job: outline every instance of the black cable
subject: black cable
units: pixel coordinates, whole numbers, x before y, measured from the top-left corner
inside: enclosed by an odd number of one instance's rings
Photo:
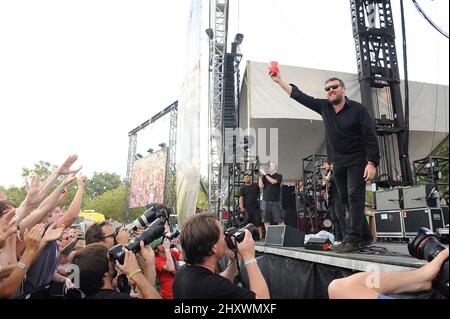
[[[417,0],[412,0],[412,1],[416,8],[419,12],[437,31],[443,35],[448,39],[449,37],[448,33],[447,33],[437,26],[425,13],[416,1]]]

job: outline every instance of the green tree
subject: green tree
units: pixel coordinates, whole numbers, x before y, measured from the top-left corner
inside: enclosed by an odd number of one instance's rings
[[[26,192],[25,187],[22,187],[12,186],[5,190],[6,195],[8,200],[12,202],[17,206],[19,206],[26,196]]]
[[[101,172],[94,172],[92,177],[89,180],[86,187],[86,193],[92,198],[99,196],[111,190],[117,189],[119,187],[123,185],[123,183],[119,175],[115,173]]]
[[[49,162],[44,161],[40,161],[34,164],[34,168],[29,168],[23,167],[22,170],[22,176],[24,179],[24,181],[31,175],[33,174],[39,176],[42,181],[45,181],[50,175],[57,167],[56,165],[52,164]]]

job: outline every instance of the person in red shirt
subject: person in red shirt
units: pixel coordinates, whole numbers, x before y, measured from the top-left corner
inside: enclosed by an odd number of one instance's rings
[[[182,259],[182,254],[180,250],[176,249],[170,249],[171,242],[168,240],[170,239],[164,238],[163,243],[157,246],[156,249],[155,265],[157,273],[157,277],[160,283],[160,294],[163,299],[173,299],[173,294],[172,287],[176,272],[178,269],[178,261]],[[171,258],[167,258],[167,256],[171,256]]]

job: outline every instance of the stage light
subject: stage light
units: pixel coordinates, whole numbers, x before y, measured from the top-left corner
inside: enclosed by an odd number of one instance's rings
[[[162,143],[158,145],[159,147],[164,148],[167,146],[166,143]]]
[[[206,34],[207,34],[209,39],[212,40],[214,36],[214,33],[212,29],[210,28],[209,28],[205,30]]]
[[[240,33],[238,33],[235,35],[234,42],[238,43],[237,44],[237,45],[241,45],[243,40],[244,35]]]
[[[139,153],[138,153],[135,155],[139,158],[143,158],[143,156]]]
[[[146,151],[150,154],[151,154],[155,151],[151,148],[150,148]]]

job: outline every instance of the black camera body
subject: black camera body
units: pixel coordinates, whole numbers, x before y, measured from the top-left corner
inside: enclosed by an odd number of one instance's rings
[[[229,249],[234,250],[236,249],[236,245],[234,243],[232,239],[233,237],[239,243],[243,241],[245,236],[245,230],[247,229],[252,234],[253,240],[258,241],[256,240],[260,240],[258,232],[255,226],[251,223],[249,223],[244,227],[240,229],[239,229],[235,227],[228,228],[225,232],[225,240]]]
[[[162,237],[164,233],[164,226],[166,222],[166,218],[160,217],[155,220],[137,237],[129,241],[126,246],[118,245],[112,247],[109,251],[109,256],[110,260],[114,261],[118,260],[120,264],[123,264],[125,256],[125,248],[130,251],[137,253],[140,251],[140,242],[143,241],[145,246],[149,244],[160,237]]]
[[[432,261],[440,252],[446,248],[439,240],[436,235],[430,230],[424,227],[421,227],[416,237],[410,240],[408,244],[408,248],[410,255],[422,260]],[[449,292],[449,261],[447,257],[447,260],[444,262],[438,275],[435,279],[433,283],[433,288],[441,294],[446,298],[448,298]]]

